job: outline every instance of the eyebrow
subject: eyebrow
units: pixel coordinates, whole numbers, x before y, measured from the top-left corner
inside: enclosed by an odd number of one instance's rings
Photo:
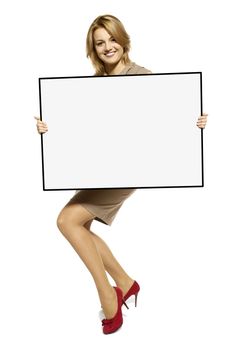
[[[97,39],[95,40],[97,44],[97,42],[103,42],[105,40],[101,39]],[[109,39],[113,39],[111,38],[115,39],[113,38],[115,37],[111,36],[110,35]]]

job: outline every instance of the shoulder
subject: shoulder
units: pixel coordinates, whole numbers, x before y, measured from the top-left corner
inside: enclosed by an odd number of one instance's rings
[[[129,68],[127,72],[125,73],[128,74],[151,74],[152,72],[144,67],[136,64],[137,63],[133,62],[132,63]]]

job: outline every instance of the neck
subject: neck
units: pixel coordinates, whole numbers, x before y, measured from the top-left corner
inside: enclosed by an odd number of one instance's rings
[[[105,65],[105,69],[108,75],[117,75],[124,69],[126,65],[122,62],[120,60],[117,64],[113,65]]]

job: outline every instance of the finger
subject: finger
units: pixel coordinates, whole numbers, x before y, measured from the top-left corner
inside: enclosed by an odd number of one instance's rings
[[[47,125],[44,123],[37,123],[37,127],[42,128],[47,128]]]
[[[37,125],[40,126],[42,125],[47,126],[47,125],[44,121],[40,120],[40,118],[35,116],[34,117],[37,121]]]
[[[200,120],[201,119],[207,119],[208,114],[205,113],[203,114],[197,118]]]
[[[197,120],[200,122],[206,123],[207,122],[207,118],[206,117],[202,117]]]
[[[37,125],[39,127],[47,127],[47,124],[43,122],[38,122]]]
[[[201,123],[197,123],[197,126],[200,128],[205,128],[205,125],[207,124]]]

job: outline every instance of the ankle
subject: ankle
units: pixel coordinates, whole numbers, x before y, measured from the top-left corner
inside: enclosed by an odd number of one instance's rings
[[[113,300],[113,297],[114,299],[116,294],[113,287],[111,286],[109,287],[108,287],[104,289],[102,288],[103,289],[98,289],[98,292],[100,300],[107,300],[105,301],[111,300],[109,301]]]
[[[132,278],[128,277],[128,278],[123,279],[119,281],[118,281],[117,285],[123,292],[123,294],[127,294],[126,293],[130,288],[133,285],[134,281]]]
[[[116,293],[113,287],[113,294],[105,296],[105,297],[100,298],[101,303],[104,314],[106,318],[106,319],[110,319],[114,317],[117,311],[118,307],[118,302]]]

